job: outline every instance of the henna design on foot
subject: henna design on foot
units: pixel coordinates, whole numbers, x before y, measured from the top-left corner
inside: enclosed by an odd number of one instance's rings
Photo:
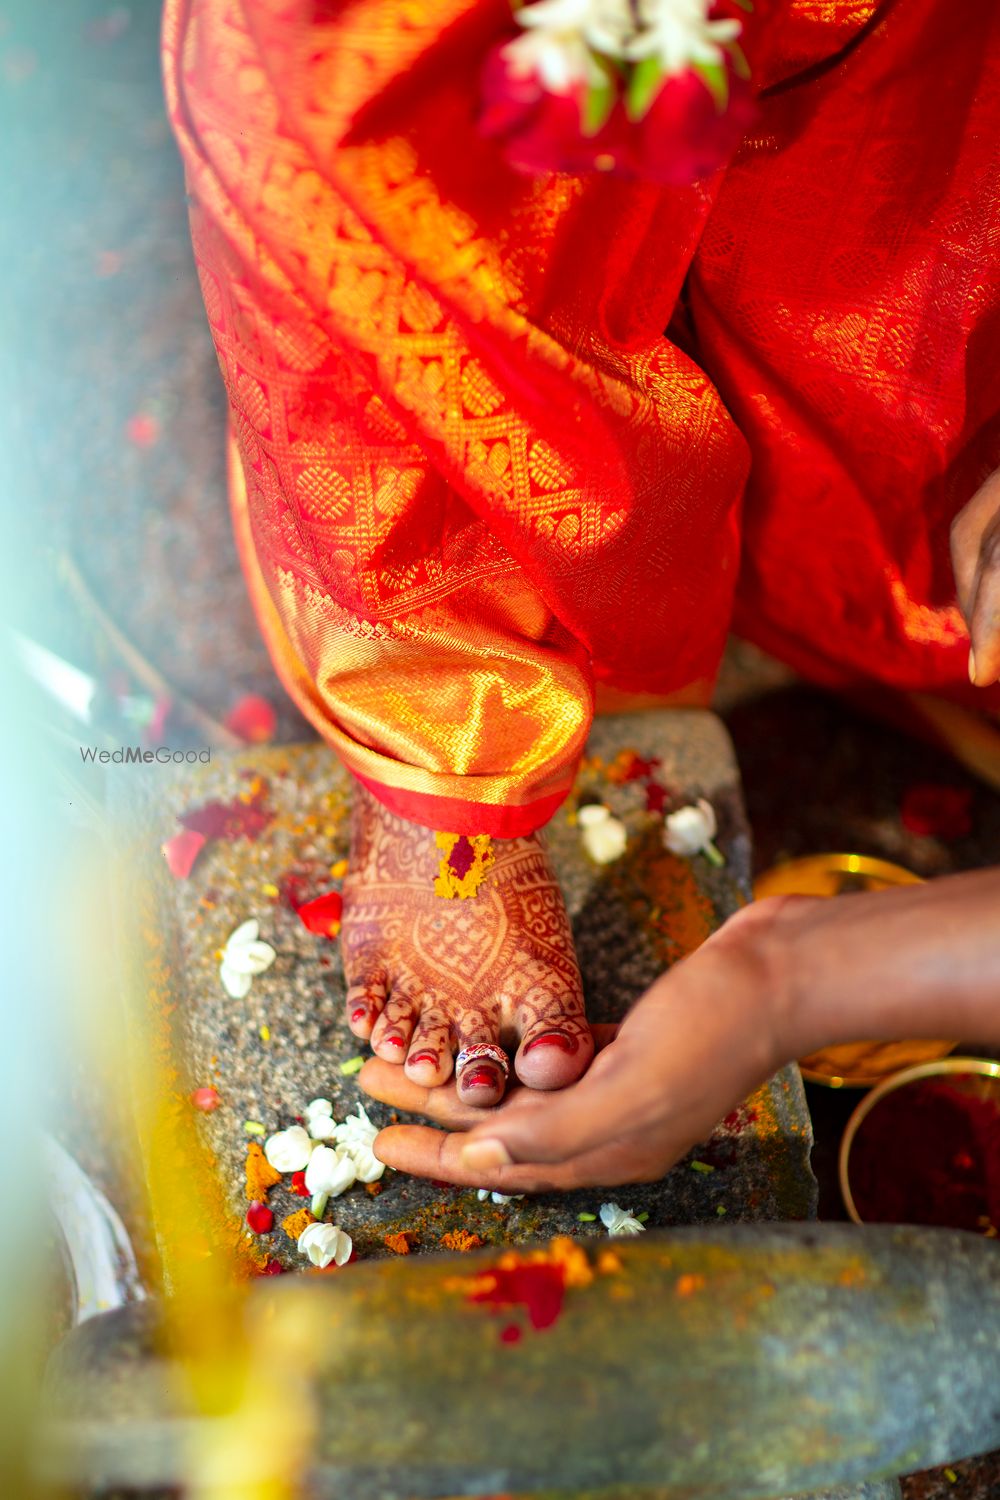
[[[489,872],[471,899],[443,900],[435,892],[442,852],[436,833],[392,814],[360,784],[355,789],[350,867],[345,883],[341,943],[348,986],[347,1013],[353,1034],[370,1038],[373,1049],[382,1059],[403,1063],[410,1078],[428,1087],[448,1080],[456,1052],[477,1043],[499,1043],[517,1054],[514,1065],[520,1080],[531,1087],[552,1088],[571,1082],[585,1070],[593,1051],[569,923],[559,888],[539,836],[492,842]],[[457,1085],[466,1102],[491,1106],[502,1097],[506,1083],[501,1066],[480,1054],[465,1065]]]

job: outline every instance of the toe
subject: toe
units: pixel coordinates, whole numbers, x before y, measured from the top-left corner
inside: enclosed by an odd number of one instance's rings
[[[499,1032],[477,1027],[474,1032],[460,1030],[458,1038],[458,1055],[456,1059],[456,1076],[458,1097],[465,1104],[480,1108],[491,1107],[499,1102],[505,1092],[509,1066],[506,1053],[499,1043]],[[459,1066],[462,1053],[471,1051],[471,1055]]]
[[[551,1002],[545,1008],[545,1014],[533,1017],[524,1031],[514,1064],[517,1078],[529,1088],[541,1090],[559,1089],[578,1079],[589,1065],[594,1053],[593,1036],[581,1012],[583,1007],[571,1002],[564,1011]]]
[[[419,1012],[418,1005],[410,996],[394,991],[386,1003],[371,1033],[371,1047],[376,1056],[388,1062],[402,1064],[406,1058],[411,1037]]]
[[[405,1067],[406,1074],[413,1082],[426,1088],[433,1088],[446,1082],[452,1073],[451,1029],[445,1012],[431,1003],[421,1010],[420,1018],[413,1032]]]
[[[361,1040],[367,1040],[385,1004],[387,990],[382,975],[371,973],[356,979],[347,988],[345,1008],[348,1025],[352,1033]]]

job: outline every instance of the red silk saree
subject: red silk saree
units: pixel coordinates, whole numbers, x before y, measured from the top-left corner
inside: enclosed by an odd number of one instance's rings
[[[1000,691],[973,691],[948,555],[949,522],[1000,460],[1000,11],[927,0],[775,0],[746,39],[759,99],[758,120],[724,169],[686,189],[600,176],[519,176],[476,130],[481,61],[512,24],[507,0],[167,0],[164,55],[168,102],[190,185],[194,250],[231,410],[231,491],[237,538],[261,625],[284,685],[352,770],[394,811],[438,829],[512,837],[544,823],[570,788],[599,684],[653,695],[712,680],[730,624],[817,681],[848,689],[866,683],[1000,709]]]

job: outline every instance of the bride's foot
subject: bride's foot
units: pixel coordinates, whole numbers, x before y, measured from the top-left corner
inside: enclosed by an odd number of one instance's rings
[[[515,1052],[513,1067],[522,1084],[538,1089],[560,1088],[581,1076],[593,1055],[593,1041],[585,1017],[580,976],[562,895],[538,836],[492,842],[493,862],[474,897],[449,899],[434,892],[443,853],[431,831],[391,814],[367,790],[356,784],[349,874],[345,882],[342,947],[347,985],[347,1018],[354,1036],[369,1040],[377,1057],[402,1064],[414,1083],[433,1088],[451,1077],[456,1053],[484,1042]],[[460,1096],[468,1104],[491,1106],[503,1096],[505,1081],[502,1065],[487,1053],[466,1061],[457,1080]],[[451,860],[462,874],[462,859]]]

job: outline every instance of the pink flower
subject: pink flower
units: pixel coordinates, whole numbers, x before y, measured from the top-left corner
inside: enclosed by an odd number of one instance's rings
[[[553,171],[579,173],[595,169],[602,150],[596,137],[586,138],[581,128],[587,89],[586,79],[577,77],[560,93],[548,88],[540,71],[524,71],[508,42],[493,49],[487,58],[482,75],[482,108],[479,119],[480,133],[498,142],[509,165],[532,176]]]
[[[598,171],[670,185],[685,185],[711,174],[727,161],[754,118],[754,104],[738,42],[742,22],[724,14],[727,7],[700,0],[640,6],[636,31],[596,43],[593,18],[558,15],[561,23],[575,18],[576,28],[540,24],[493,49],[483,70],[480,132],[497,142],[510,166],[527,173]],[[527,27],[531,11],[544,12],[547,6],[522,8],[520,24]]]
[[[726,163],[755,118],[755,106],[748,81],[733,75],[728,78],[728,102],[722,110],[699,74],[690,71],[664,80],[646,114],[624,134],[625,139],[614,169],[616,174],[655,181],[667,185],[682,186],[710,175]]]

